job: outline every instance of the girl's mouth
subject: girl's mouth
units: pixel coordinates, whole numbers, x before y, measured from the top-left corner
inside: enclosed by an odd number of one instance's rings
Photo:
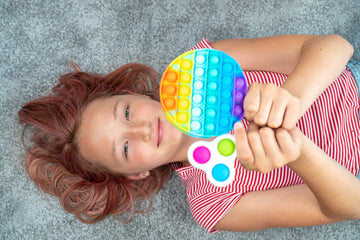
[[[158,121],[158,128],[157,126],[158,133],[158,137],[157,146],[158,148],[161,143],[163,139],[164,129],[163,131],[163,126],[159,118]]]

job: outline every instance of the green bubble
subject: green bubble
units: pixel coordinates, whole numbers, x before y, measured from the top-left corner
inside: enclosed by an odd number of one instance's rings
[[[227,138],[226,139],[222,139],[218,144],[218,150],[221,155],[226,156],[230,156],[235,150],[235,145],[233,141]]]

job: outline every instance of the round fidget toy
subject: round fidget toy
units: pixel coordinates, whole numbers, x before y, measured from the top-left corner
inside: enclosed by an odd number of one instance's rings
[[[160,85],[160,99],[162,107],[167,117],[178,129],[187,134],[194,137],[208,138],[224,134],[232,130],[235,123],[243,118],[243,101],[247,91],[247,85],[244,74],[239,65],[232,57],[221,51],[210,49],[201,49],[187,52],[176,58],[167,68],[162,77]]]
[[[192,144],[188,150],[188,157],[190,164],[196,168],[203,170],[205,172],[208,179],[212,184],[216,186],[221,187],[225,186],[229,184],[234,180],[235,174],[234,162],[236,158],[235,139],[233,135],[226,134],[216,138],[210,142],[202,141],[198,141]]]

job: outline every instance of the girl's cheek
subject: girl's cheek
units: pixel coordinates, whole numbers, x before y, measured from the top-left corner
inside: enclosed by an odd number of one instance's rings
[[[138,149],[134,148],[132,154],[133,152],[133,159],[134,159],[139,162],[143,162],[143,160],[144,156],[147,152],[146,148],[141,148],[143,149],[139,148]]]

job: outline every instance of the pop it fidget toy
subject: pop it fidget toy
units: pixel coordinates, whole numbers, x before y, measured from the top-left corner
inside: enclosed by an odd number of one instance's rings
[[[179,129],[183,132],[191,136],[205,138],[219,136],[232,130],[235,123],[243,118],[243,100],[247,90],[247,85],[244,74],[239,65],[232,57],[221,51],[210,49],[203,49],[199,50],[193,50],[185,53],[176,58],[167,68],[162,77],[160,85],[160,99],[162,107],[168,119]]]
[[[229,184],[234,180],[235,174],[234,162],[236,158],[235,139],[233,135],[226,134],[216,138],[210,142],[202,141],[198,141],[192,144],[188,150],[188,159],[191,165],[195,167],[204,171],[208,179],[212,184],[216,186],[221,187],[225,186]]]

